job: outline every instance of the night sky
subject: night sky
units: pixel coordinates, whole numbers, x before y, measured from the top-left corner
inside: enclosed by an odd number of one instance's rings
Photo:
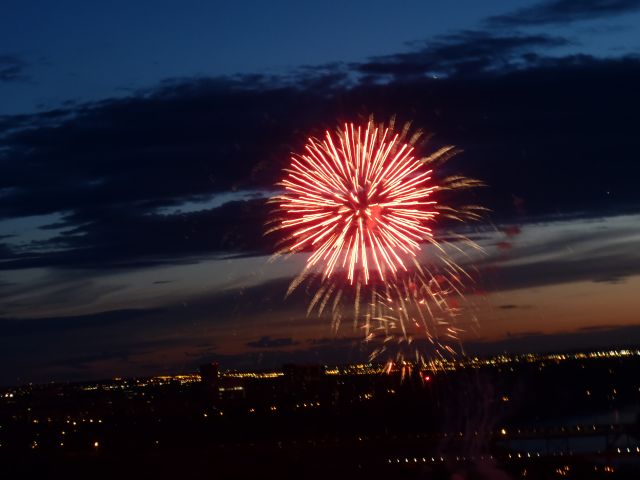
[[[435,231],[443,235],[452,230],[469,235],[486,250],[474,263],[479,280],[476,308],[480,326],[465,333],[465,348],[472,353],[542,351],[638,345],[640,341],[640,0],[387,2],[368,0],[347,2],[117,2],[5,2],[0,17],[0,384],[189,372],[206,361],[219,360],[224,367],[265,368],[291,361],[334,363],[365,359],[359,334],[347,325],[334,335],[325,319],[306,316],[306,292],[283,299],[289,282],[304,263],[304,255],[271,262],[274,239],[263,235],[270,208],[266,203],[293,151],[299,151],[306,139],[342,122],[397,117],[433,135],[426,149],[452,144],[464,150],[435,176],[460,173],[483,180],[488,186],[469,193],[473,201],[492,210],[482,222],[461,227],[442,223]]]

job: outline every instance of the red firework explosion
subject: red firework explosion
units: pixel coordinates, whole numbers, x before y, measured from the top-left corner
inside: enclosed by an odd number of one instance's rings
[[[383,281],[388,270],[394,275],[400,269],[407,270],[403,260],[416,255],[421,241],[433,235],[428,225],[437,213],[433,209],[436,202],[428,199],[436,187],[429,184],[431,171],[426,169],[423,162],[413,155],[414,147],[402,141],[399,134],[394,134],[387,129],[375,128],[371,123],[364,130],[349,123],[333,135],[327,130],[324,140],[309,139],[304,154],[293,156],[285,178],[281,183],[287,192],[278,198],[280,209],[287,214],[280,227],[291,231],[289,251],[312,250],[306,265],[311,268],[322,262],[325,279],[330,277],[337,266],[347,269],[349,282],[361,274],[366,284],[369,280],[371,269],[375,269]]]

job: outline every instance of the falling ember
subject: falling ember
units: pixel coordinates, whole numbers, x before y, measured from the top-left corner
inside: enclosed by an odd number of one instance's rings
[[[347,123],[336,135],[327,131],[323,140],[309,139],[304,153],[293,157],[285,179],[280,183],[287,192],[277,198],[280,210],[286,214],[279,227],[290,232],[291,243],[288,247],[289,252],[312,251],[307,263],[308,268],[320,268],[325,278],[329,278],[339,269],[346,269],[348,281],[352,284],[357,279],[368,285],[373,270],[382,282],[400,270],[407,271],[407,259],[416,256],[422,242],[433,236],[429,223],[436,217],[435,201],[430,198],[436,187],[430,183],[432,170],[425,168],[425,163],[414,156],[414,149],[410,144],[402,142],[399,135],[369,123],[365,129]]]

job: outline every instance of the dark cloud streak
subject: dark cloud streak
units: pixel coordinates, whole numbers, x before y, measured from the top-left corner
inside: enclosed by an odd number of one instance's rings
[[[246,346],[256,349],[266,349],[288,347],[294,346],[300,343],[295,341],[290,337],[282,338],[272,338],[269,336],[262,336],[259,340],[248,342],[247,341]]]
[[[52,238],[18,246],[8,237],[0,247],[1,269],[42,267],[129,268],[190,262],[203,255],[252,255],[272,252],[275,239],[262,236],[269,209],[261,199],[231,200],[221,206],[183,213],[175,212],[186,202],[199,202],[232,192],[272,190],[291,151],[299,150],[307,135],[316,134],[340,121],[366,118],[373,111],[381,120],[403,111],[403,118],[437,135],[432,148],[448,142],[458,145],[466,152],[437,173],[442,176],[460,172],[484,180],[490,188],[460,199],[492,208],[495,220],[524,219],[533,216],[584,213],[595,215],[638,209],[635,179],[640,173],[633,156],[640,148],[633,118],[640,107],[640,59],[634,56],[611,59],[577,56],[552,58],[539,51],[568,43],[567,39],[542,35],[499,35],[469,31],[442,37],[417,51],[378,58],[351,67],[352,83],[339,64],[293,73],[286,78],[260,75],[228,78],[174,80],[124,99],[109,100],[36,115],[4,118],[0,123],[0,195],[0,219],[58,213],[63,221],[40,227],[52,233]],[[424,74],[434,69],[448,74],[437,80]]]
[[[465,31],[436,38],[426,43],[424,47],[416,51],[374,58],[367,62],[355,66],[358,71],[366,74],[383,75],[391,75],[396,78],[408,78],[427,75],[476,75],[526,66],[522,58],[523,54],[539,50],[562,46],[569,43],[568,39],[540,34],[530,35],[513,34],[509,35],[495,35],[491,33],[479,31]]]
[[[486,24],[491,27],[514,27],[553,24],[567,24],[575,22],[610,17],[640,10],[640,1],[635,0],[548,0],[529,7],[525,7],[508,14],[494,16],[487,19]]]
[[[24,81],[28,79],[25,71],[27,66],[26,62],[18,56],[4,54],[6,55],[0,55],[0,82],[15,82]]]

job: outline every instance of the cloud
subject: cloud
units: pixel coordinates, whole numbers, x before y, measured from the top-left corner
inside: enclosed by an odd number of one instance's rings
[[[83,314],[52,315],[37,317],[0,317],[0,362],[8,368],[0,369],[0,385],[55,379],[105,378],[114,375],[128,376],[157,374],[161,371],[191,371],[208,357],[221,360],[227,368],[246,366],[257,368],[261,365],[277,366],[288,361],[319,361],[327,353],[327,361],[359,358],[360,338],[329,338],[330,322],[327,318],[306,318],[304,312],[310,295],[303,285],[284,300],[290,279],[282,278],[252,286],[160,298],[153,307],[126,308]],[[294,330],[310,337],[318,332],[319,340],[296,341],[290,336]],[[256,340],[256,330],[269,333]]]
[[[507,14],[494,16],[487,19],[485,23],[491,27],[514,27],[553,24],[566,24],[581,21],[610,17],[640,10],[640,2],[636,0],[548,0],[529,7],[525,7]]]
[[[200,364],[210,360],[218,361],[226,368],[272,368],[287,363],[344,363],[367,360],[375,343],[363,344],[361,336],[346,326],[346,337],[328,336],[330,321],[325,318],[305,318],[303,313],[311,295],[303,285],[283,301],[289,279],[282,278],[256,285],[172,299],[166,298],[154,308],[121,309],[81,315],[63,315],[38,318],[0,318],[0,362],[11,367],[0,370],[0,383],[8,384],[55,379],[101,378],[114,375],[149,375],[167,371],[180,372],[195,370]],[[534,350],[541,344],[545,348],[561,350],[568,348],[561,342],[572,336],[548,337],[553,341],[547,346],[546,335],[530,333],[510,335],[507,342],[470,343],[469,352],[497,353],[507,347]],[[544,264],[545,275],[535,275],[533,280],[545,285],[565,279],[556,272],[568,270],[566,266],[546,272]],[[521,279],[508,270],[505,276],[506,288],[511,288],[514,281],[527,285],[527,278]],[[529,308],[525,305],[504,304],[503,309]],[[294,340],[293,331],[305,337],[304,341]],[[582,271],[585,277],[594,273],[587,269]],[[256,339],[256,333],[269,333]],[[431,346],[418,345],[428,351]],[[606,335],[603,341],[614,340]],[[527,239],[527,229],[521,234]],[[579,345],[568,341],[570,347]],[[597,330],[608,330],[605,325]],[[229,342],[237,345],[230,349]],[[589,346],[589,341],[579,344]]]
[[[300,342],[294,341],[291,337],[283,338],[272,338],[269,336],[262,336],[259,340],[245,343],[249,348],[265,349],[278,348],[298,345]]]
[[[182,79],[124,99],[104,101],[43,114],[5,118],[0,140],[0,217],[6,219],[52,214],[62,216],[62,221],[39,227],[51,233],[47,239],[20,245],[17,238],[6,238],[0,249],[2,270],[39,267],[130,268],[195,261],[202,255],[252,255],[272,252],[273,240],[262,236],[270,208],[246,192],[270,193],[292,151],[300,150],[306,136],[334,126],[336,119],[362,119],[352,112],[373,112],[383,119],[398,111],[407,113],[415,124],[438,134],[431,148],[447,143],[458,144],[465,152],[436,174],[437,179],[458,171],[484,180],[491,188],[458,197],[461,202],[480,203],[492,209],[496,220],[525,216],[521,207],[514,206],[514,195],[527,205],[526,216],[584,212],[595,215],[638,208],[635,182],[640,168],[632,155],[640,148],[633,127],[633,112],[640,108],[640,59],[633,57],[603,60],[585,56],[553,58],[531,53],[531,48],[562,44],[565,40],[541,36],[503,37],[467,32],[440,39],[434,46],[409,54],[391,56],[354,66],[355,71],[376,75],[423,71],[435,65],[456,72],[453,77],[436,80],[423,76],[405,77],[376,84],[365,79],[348,87],[331,81],[318,91],[280,79]],[[462,75],[457,66],[472,58],[487,58],[481,73]],[[604,155],[610,160],[600,169],[583,168],[585,164],[599,164]],[[224,204],[208,208],[218,198],[229,199]],[[566,187],[579,182],[580,191]]]
[[[300,348],[283,350],[277,349],[236,354],[228,354],[218,353],[214,351],[193,359],[188,366],[194,369],[202,364],[215,361],[227,368],[244,368],[249,369],[272,368],[278,368],[285,364],[291,363],[304,364],[322,364],[333,365],[364,362],[369,360],[370,349],[359,339],[336,339],[335,341],[325,342],[306,348]]]
[[[575,258],[565,260],[561,259],[544,261],[524,265],[510,266],[501,266],[495,275],[487,274],[486,278],[490,281],[492,290],[510,290],[584,281],[619,283],[627,277],[636,275],[640,273],[640,259],[622,255],[609,255],[592,259],[584,258],[579,259]]]
[[[25,61],[14,55],[8,55],[0,55],[0,82],[14,82],[23,81],[28,78],[25,73],[25,70],[27,65]]]
[[[640,256],[637,250],[637,244],[640,234],[637,215],[611,217],[600,219],[580,219],[543,223],[530,223],[524,227],[519,235],[519,242],[507,251],[507,255],[499,244],[494,244],[495,250],[489,253],[484,260],[476,263],[484,283],[493,291],[510,290],[577,282],[598,282],[619,283],[632,276],[640,274]],[[504,305],[499,308],[515,308],[515,305]]]
[[[498,35],[481,31],[463,31],[458,33],[442,36],[428,42],[422,48],[412,52],[395,54],[381,57],[376,57],[367,62],[356,65],[356,71],[371,75],[390,75],[396,78],[408,78],[430,74],[431,76],[444,75],[448,76],[475,75],[518,68],[527,64],[521,55],[543,49],[547,49],[566,45],[570,42],[564,38],[540,34],[530,35],[515,34],[509,35]]]
[[[131,353],[129,349],[114,349],[81,355],[72,355],[52,361],[47,366],[48,371],[57,370],[61,368],[80,371],[85,375],[90,374],[91,369],[95,367],[97,363],[104,361],[114,360],[129,361]]]
[[[592,325],[588,326],[582,327],[578,330],[587,332],[592,331],[609,331],[622,328],[623,328],[627,327],[623,325]]]
[[[177,264],[196,261],[198,256],[211,255],[246,255],[263,253],[271,251],[270,242],[264,235],[269,208],[263,199],[224,203],[221,207],[199,211],[164,215],[139,209],[105,205],[101,208],[78,207],[74,212],[66,216],[63,222],[45,228],[60,230],[59,235],[44,241],[32,242],[25,253],[5,246],[4,261],[0,268],[6,270],[50,266],[62,268],[97,268],[108,269],[139,268],[162,264]]]
[[[86,376],[103,376],[112,368],[117,372],[153,372],[152,365],[180,365],[184,362],[195,367],[206,358],[217,358],[231,366],[253,368],[279,365],[288,361],[344,362],[365,357],[371,349],[360,345],[361,337],[349,331],[350,339],[328,336],[330,321],[326,318],[306,318],[304,313],[314,290],[314,284],[302,285],[284,300],[290,278],[284,277],[248,285],[243,280],[237,288],[228,287],[221,291],[213,289],[196,295],[182,293],[175,297],[162,296],[155,301],[155,307],[106,311],[93,314],[48,316],[41,318],[0,318],[0,351],[14,359],[12,371],[27,375],[30,369],[37,371],[50,362],[75,356],[84,357],[93,353],[126,351],[132,360],[146,354],[149,367],[125,365],[123,360],[114,359],[117,364],[87,364]],[[490,291],[517,289],[583,281],[598,281],[604,274],[621,279],[640,273],[640,258],[637,251],[638,219],[636,215],[597,219],[573,219],[568,221],[520,225],[519,243],[504,257],[501,252],[487,252],[486,263],[480,263],[480,284],[489,286]],[[69,286],[58,278],[56,288],[41,294],[56,302],[57,292],[85,292],[78,282],[83,272],[69,272]],[[531,305],[505,302],[497,307],[501,310],[529,309]],[[218,346],[235,342],[237,354]],[[43,303],[37,297],[20,297],[25,302]],[[40,292],[44,287],[30,282],[27,286]],[[144,342],[157,342],[155,350],[144,347]],[[488,234],[479,241],[490,244],[494,241]],[[530,333],[511,336],[526,337],[532,341],[536,338]],[[504,236],[503,228],[497,227],[494,236]],[[175,289],[180,292],[184,285],[177,279]],[[9,305],[16,300],[7,294],[5,304]],[[77,302],[72,297],[66,303],[77,308]],[[210,270],[219,276],[225,275],[216,267]],[[172,360],[159,361],[165,354]],[[301,331],[307,340],[299,341]],[[97,294],[101,292],[101,285],[96,284]],[[563,349],[560,340],[554,346]],[[27,344],[33,349],[20,350]],[[345,318],[347,331],[351,323]]]
[[[564,352],[574,350],[590,351],[589,350],[635,347],[640,343],[640,326],[614,326],[592,329],[581,329],[553,334],[544,334],[540,332],[531,332],[514,335],[509,335],[505,338],[497,341],[475,342],[465,342],[465,349],[469,354],[490,355],[501,352],[510,353],[526,353],[537,352],[541,353],[554,352]]]
[[[75,331],[89,329],[98,329],[104,327],[111,327],[118,324],[128,323],[137,319],[157,314],[158,310],[149,309],[145,310],[135,309],[123,309],[119,310],[101,312],[92,314],[31,319],[0,318],[0,338],[4,338],[25,335],[45,335],[50,332],[63,333],[71,330]]]
[[[532,307],[528,305],[503,304],[498,306],[499,309],[507,310],[520,309],[527,309]]]

